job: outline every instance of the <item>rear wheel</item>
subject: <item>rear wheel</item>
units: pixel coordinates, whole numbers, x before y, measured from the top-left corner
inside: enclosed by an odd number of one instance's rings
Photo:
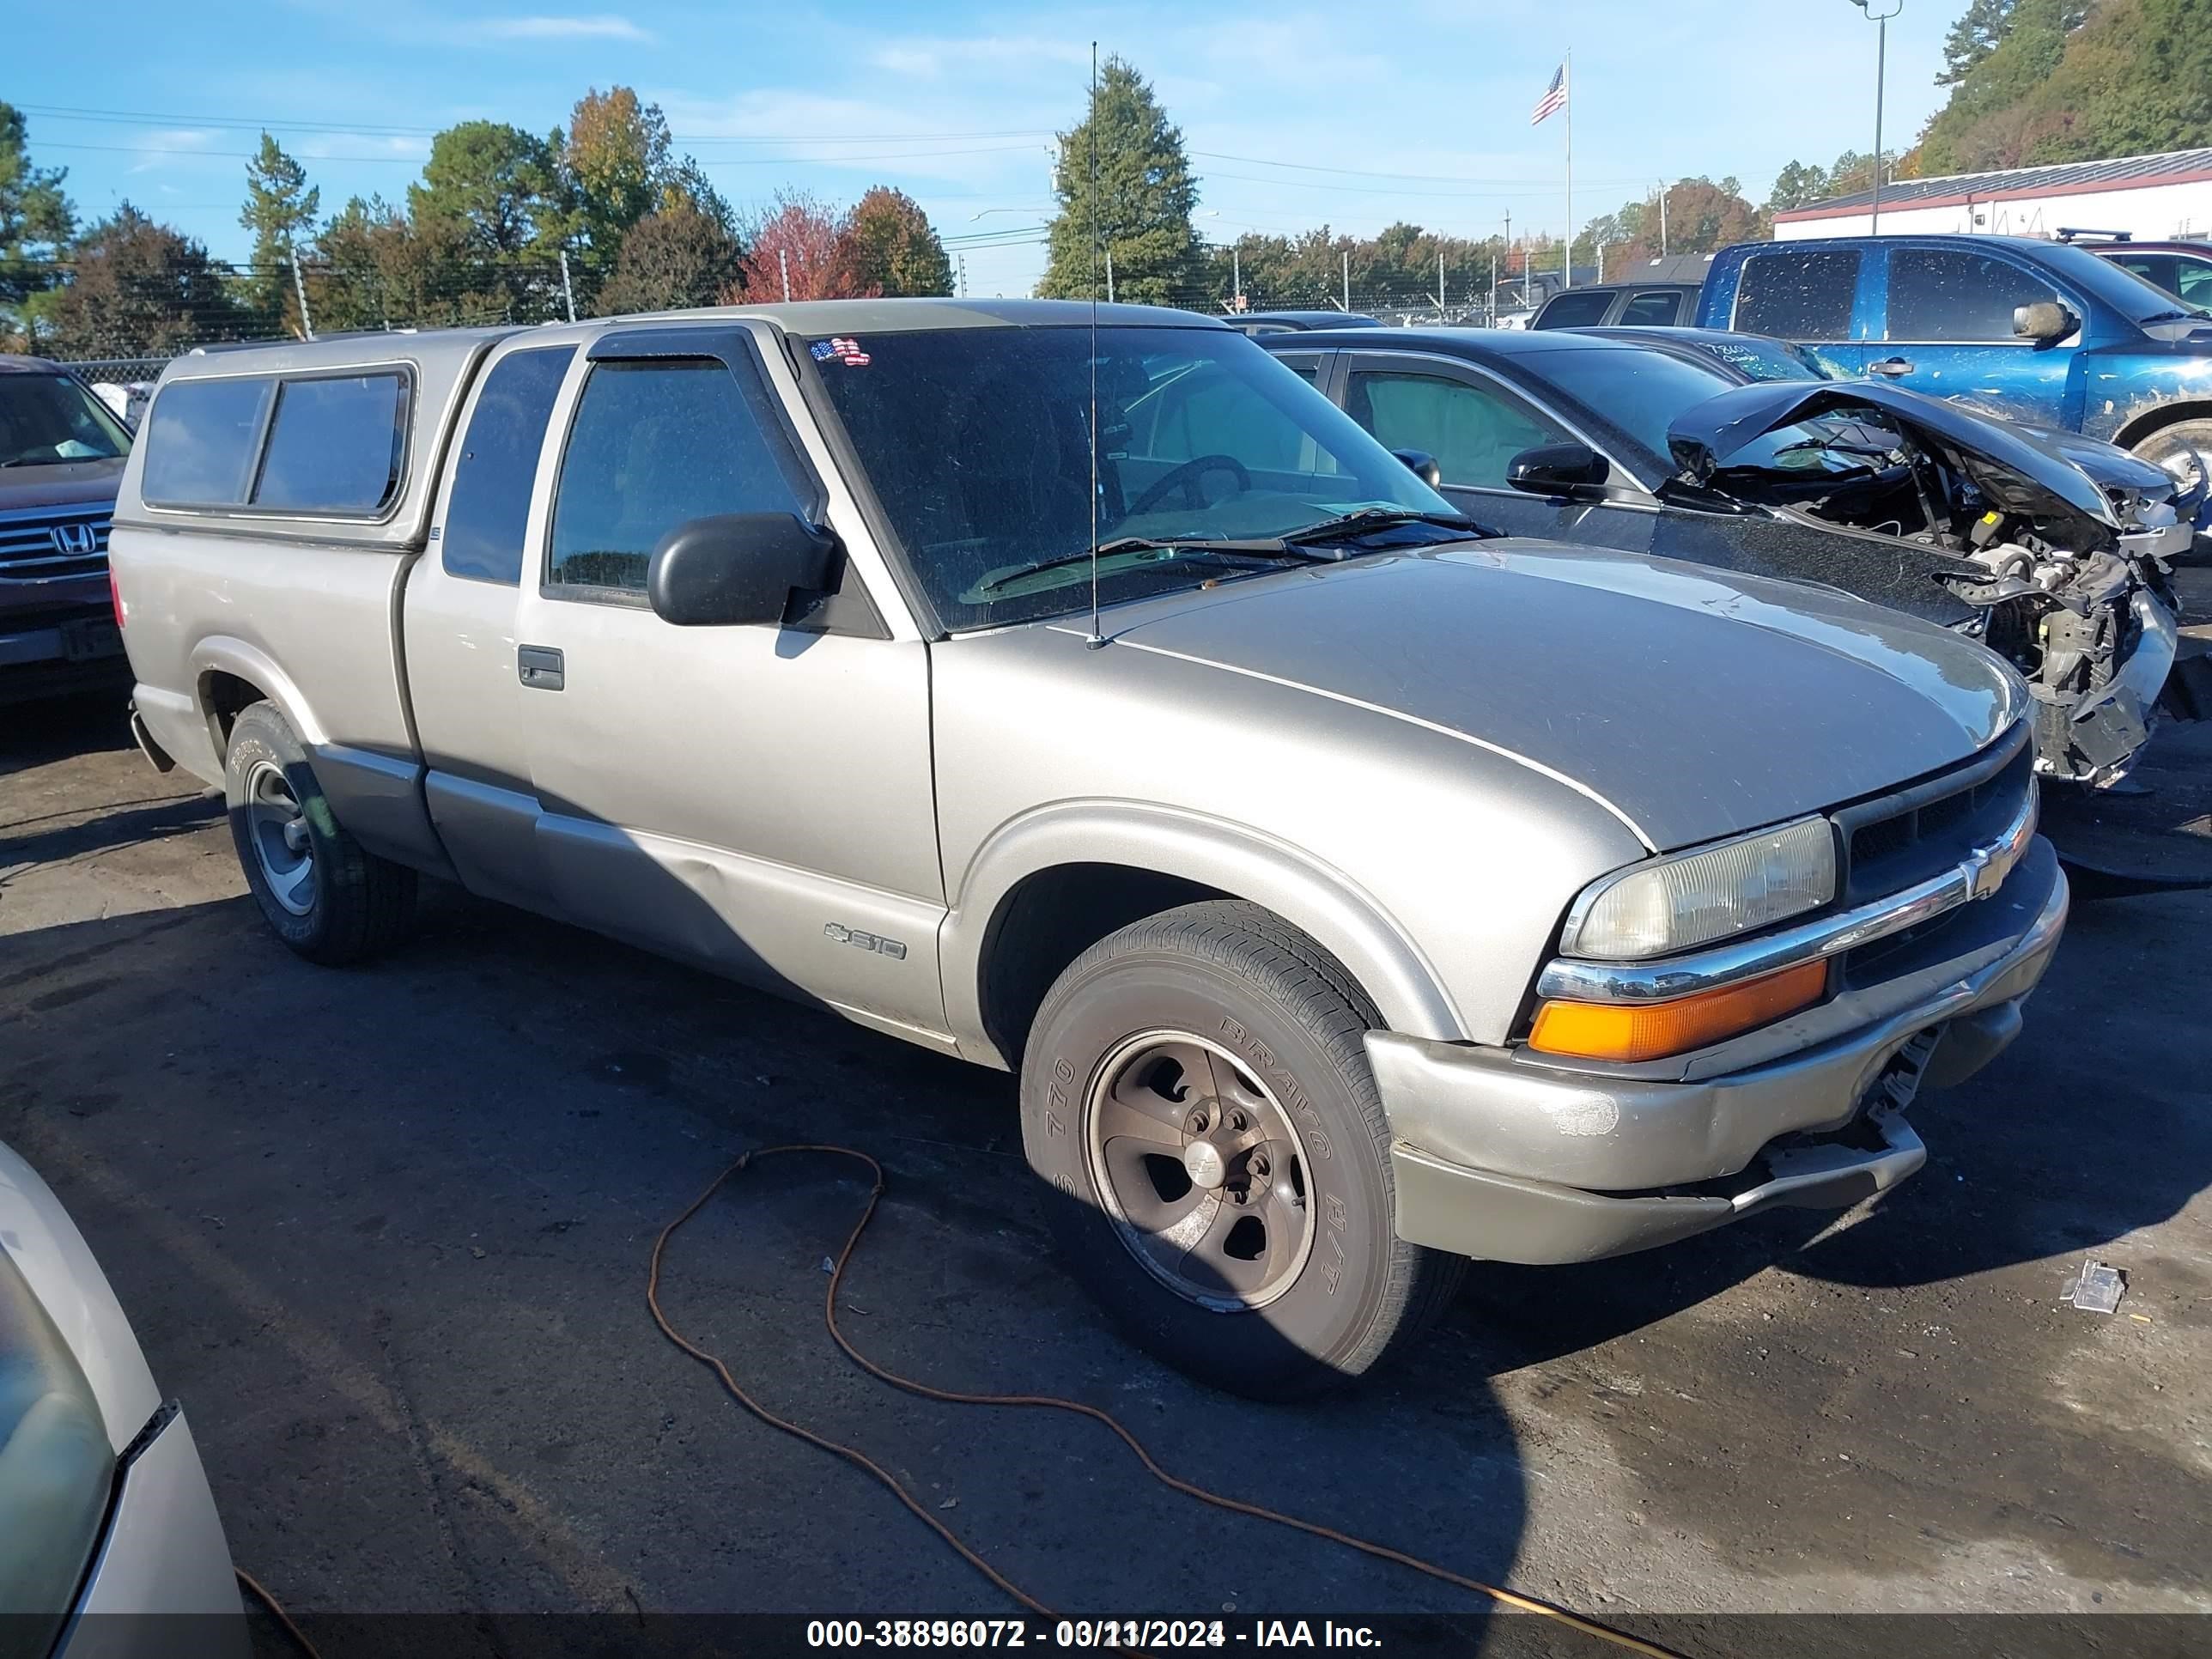
[[[367,852],[337,820],[315,777],[304,747],[275,705],[262,701],[242,710],[233,726],[226,769],[226,800],[236,851],[250,889],[269,926],[300,955],[333,966],[363,960],[403,939],[413,921],[416,872]]]
[[[1086,951],[1048,993],[1025,1048],[1022,1096],[1025,1146],[1032,1166],[1052,1187],[1052,1224],[1072,1269],[1127,1334],[1167,1363],[1213,1385],[1262,1398],[1297,1398],[1350,1382],[1412,1334],[1447,1300],[1464,1264],[1395,1237],[1386,1124],[1361,1039],[1380,1019],[1339,965],[1309,939],[1256,905],[1212,901],[1164,913],[1122,929]]]

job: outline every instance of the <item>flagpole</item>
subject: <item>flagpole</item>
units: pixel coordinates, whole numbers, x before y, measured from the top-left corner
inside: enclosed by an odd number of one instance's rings
[[[1563,288],[1571,290],[1572,284],[1572,256],[1575,229],[1572,204],[1572,100],[1571,50],[1570,46],[1565,56],[1565,118],[1567,234]]]

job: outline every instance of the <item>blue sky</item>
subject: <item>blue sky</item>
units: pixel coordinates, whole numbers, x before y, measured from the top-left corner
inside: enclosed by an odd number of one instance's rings
[[[29,8],[11,24],[0,95],[27,110],[34,157],[69,167],[71,193],[88,217],[129,199],[235,259],[248,245],[235,221],[256,123],[267,123],[322,187],[325,212],[356,192],[402,199],[437,127],[478,116],[550,130],[587,87],[626,83],[665,109],[673,131],[733,203],[744,206],[788,185],[847,201],[879,180],[915,195],[953,246],[963,236],[970,293],[1026,293],[1044,262],[1030,232],[1048,206],[1051,134],[1080,118],[1090,40],[1135,62],[1183,129],[1202,187],[1200,231],[1210,240],[1328,224],[1364,234],[1400,217],[1456,234],[1565,226],[1561,117],[1532,131],[1526,118],[1565,50],[1573,48],[1577,218],[1583,220],[1680,174],[1737,175],[1756,201],[1784,163],[1871,147],[1875,30],[1848,0],[1404,0],[1382,9],[1238,0],[1059,9],[938,3],[739,6],[618,0],[198,0],[190,7],[125,0],[105,9]],[[1888,136],[1901,145],[1937,106],[1941,39],[1963,0],[1909,0],[1890,32]]]

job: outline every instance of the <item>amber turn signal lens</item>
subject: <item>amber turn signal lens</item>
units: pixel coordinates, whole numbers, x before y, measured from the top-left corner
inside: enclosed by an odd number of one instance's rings
[[[1550,1000],[1540,1005],[1528,1042],[1530,1048],[1559,1056],[1638,1062],[1686,1053],[1771,1022],[1821,1000],[1826,988],[1827,963],[1817,960],[1739,984],[1675,1000],[1648,1004],[1607,1004]]]

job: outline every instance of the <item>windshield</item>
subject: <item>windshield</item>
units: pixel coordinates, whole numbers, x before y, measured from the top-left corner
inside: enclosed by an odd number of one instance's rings
[[[1832,379],[1803,348],[1784,341],[1752,337],[1731,337],[1698,341],[1698,348],[1753,382],[1817,381]]]
[[[833,404],[920,583],[948,629],[960,629],[1067,613],[1090,605],[1090,559],[1031,570],[1091,549],[1092,331],[1079,327],[983,327],[903,332],[809,343]],[[1299,376],[1240,333],[1215,327],[1111,327],[1097,331],[1097,540],[1251,540],[1280,536],[1365,507],[1449,514],[1449,505]],[[1108,604],[1251,572],[1257,562],[1225,553],[1130,549],[1099,562],[1100,599]]]
[[[2077,245],[2055,244],[2037,251],[2055,274],[2092,295],[2138,324],[2154,319],[2169,319],[2191,313],[2172,295],[2120,266]]]
[[[1553,353],[1532,364],[1555,387],[1636,442],[1670,470],[1668,430],[1682,413],[1740,383],[1717,365],[1694,362],[1654,349],[1626,346]]]
[[[129,451],[129,434],[93,394],[71,376],[57,373],[0,374],[0,466],[32,466],[119,457]]]
[[[1698,405],[1744,382],[1719,366],[1638,347],[1547,354],[1540,364],[1551,385],[1579,404],[1597,422],[1611,426],[1650,453],[1662,477],[1677,471],[1668,442],[1668,432],[1680,416]],[[1739,447],[1728,457],[1727,468],[1790,471],[1861,471],[1874,465],[1869,453],[1894,445],[1873,422],[1833,415],[1781,426]],[[1822,379],[1826,376],[1802,374],[1750,376],[1753,379]]]

